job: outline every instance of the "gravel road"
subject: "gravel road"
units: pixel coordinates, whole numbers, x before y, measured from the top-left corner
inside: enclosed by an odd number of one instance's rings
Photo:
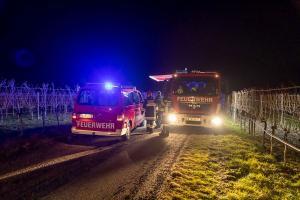
[[[171,133],[169,137],[165,138],[159,137],[158,133],[146,134],[143,129],[138,129],[129,141],[112,143],[110,146],[100,147],[96,147],[99,149],[103,148],[104,150],[92,154],[45,167],[45,168],[30,171],[30,173],[22,174],[15,177],[11,177],[7,180],[0,180],[0,198],[7,199],[70,199],[74,200],[79,199],[154,199],[158,197],[163,186],[165,179],[170,172],[171,168],[177,159],[188,138],[188,134],[183,131],[176,131]]]

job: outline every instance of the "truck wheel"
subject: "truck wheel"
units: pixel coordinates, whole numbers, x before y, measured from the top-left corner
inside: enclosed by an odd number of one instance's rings
[[[146,131],[148,131],[146,132],[150,134],[153,133],[153,128],[147,127]]]
[[[123,141],[126,141],[130,139],[131,133],[131,129],[132,128],[128,127],[126,134],[122,135],[121,137]]]
[[[169,135],[169,127],[167,126],[163,126],[161,133],[160,131],[160,136],[163,137],[168,137]]]

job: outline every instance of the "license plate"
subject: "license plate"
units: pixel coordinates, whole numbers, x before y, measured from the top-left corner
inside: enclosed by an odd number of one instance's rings
[[[201,121],[201,118],[187,118],[187,121],[199,121],[197,122]]]
[[[113,123],[105,123],[99,122],[83,121],[76,121],[76,127],[80,129],[84,129],[97,130],[115,130],[115,124]]]
[[[93,115],[91,114],[80,114],[79,117],[83,119],[92,119],[93,117]]]

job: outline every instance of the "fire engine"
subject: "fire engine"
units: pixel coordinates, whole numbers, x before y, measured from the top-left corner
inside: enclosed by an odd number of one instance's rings
[[[73,136],[79,134],[90,135],[113,136],[118,136],[125,140],[130,139],[131,131],[135,128],[143,125],[144,117],[143,99],[140,91],[138,91],[134,86],[116,86],[109,82],[106,83],[90,83],[80,89],[76,97],[74,104],[74,112],[72,116],[72,129],[71,129]]]
[[[165,83],[165,99],[167,99],[168,105],[164,113],[163,122],[163,128],[162,132],[169,132],[168,128],[170,125],[185,126],[183,125],[192,126],[200,126],[212,128],[213,127],[220,127],[223,122],[220,116],[220,110],[221,106],[220,102],[221,98],[220,83],[220,74],[216,72],[205,72],[197,70],[188,71],[188,69],[177,71],[173,74],[158,75],[150,76],[150,78],[156,81]]]

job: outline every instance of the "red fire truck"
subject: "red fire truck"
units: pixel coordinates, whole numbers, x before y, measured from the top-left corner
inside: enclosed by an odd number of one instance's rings
[[[177,125],[181,126],[186,125],[191,126],[220,127],[222,124],[222,119],[219,114],[221,105],[220,102],[221,98],[220,83],[220,75],[216,72],[204,72],[196,70],[191,71],[183,70],[181,71],[177,71],[173,74],[160,75],[150,76],[150,78],[156,81],[166,83],[164,94],[169,103],[168,109],[164,112],[163,123],[163,132],[168,130],[168,125]]]
[[[76,100],[74,103],[74,112],[72,116],[72,133],[76,134],[110,136],[118,136],[126,140],[130,138],[131,130],[139,126],[143,125],[144,119],[143,99],[141,94],[135,87],[121,86],[116,86],[108,82],[103,84],[102,83],[88,84],[80,89],[77,95]]]

